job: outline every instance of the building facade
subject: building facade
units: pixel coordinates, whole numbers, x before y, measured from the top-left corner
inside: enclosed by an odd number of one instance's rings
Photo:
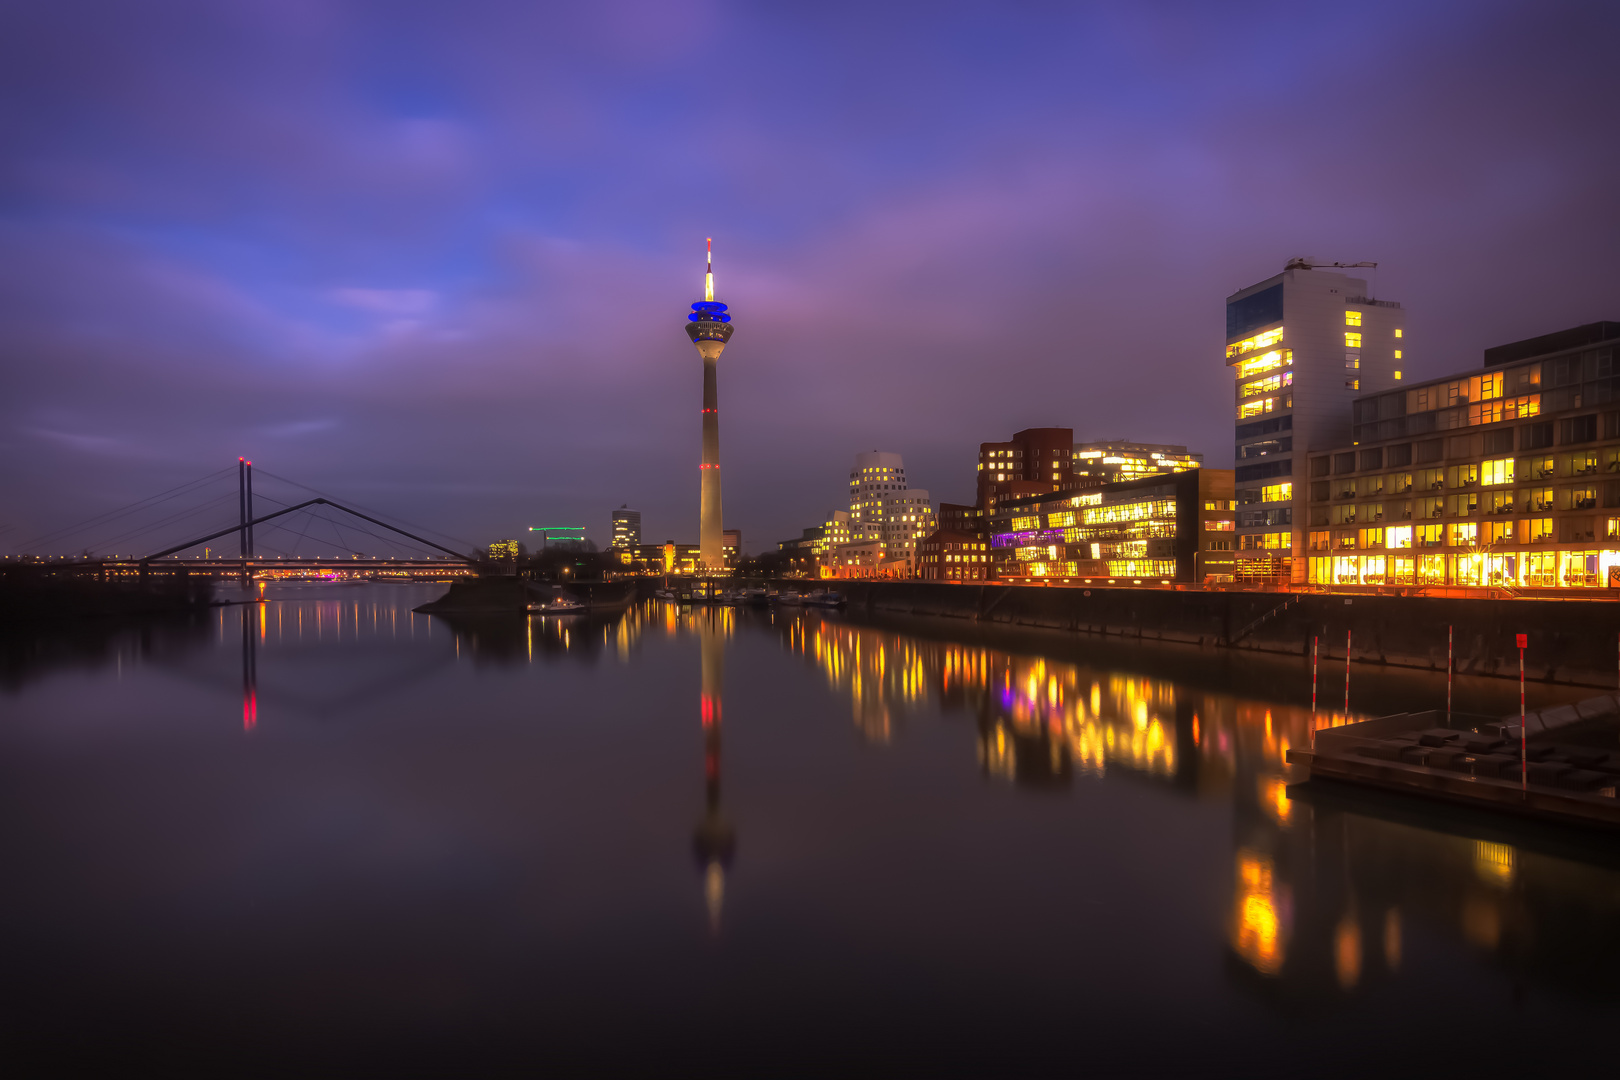
[[[972,505],[942,502],[939,506],[937,516],[939,528],[978,536],[982,539],[987,537],[988,522],[982,509]]]
[[[1351,434],[1340,447],[1309,455],[1308,581],[1325,585],[1442,585],[1528,587],[1620,587],[1620,366],[1620,322],[1602,322],[1486,350],[1483,368],[1359,398],[1350,412]]]
[[[1398,303],[1370,298],[1366,280],[1312,267],[1303,260],[1293,260],[1281,274],[1234,293],[1226,302],[1226,364],[1235,371],[1235,480],[1237,555],[1234,574],[1241,580],[1307,580],[1305,555],[1307,508],[1303,464],[1306,453],[1350,442],[1350,405],[1359,395],[1391,389],[1401,380],[1404,351],[1404,313]]]
[[[989,579],[991,566],[990,546],[986,538],[977,533],[964,532],[941,527],[918,543],[916,562],[916,576],[922,580],[939,581],[982,582]]]
[[[902,455],[882,452],[858,453],[849,479],[850,507],[847,514],[849,535],[846,542],[875,541],[881,546],[882,561],[909,560],[914,556],[917,540],[936,529],[935,517],[929,491],[908,486]],[[837,542],[829,536],[829,548]]]
[[[988,515],[993,513],[999,504],[1009,499],[1025,498],[1062,490],[1073,481],[1073,433],[1071,428],[1033,428],[1016,432],[1010,441],[981,443],[977,468],[976,506]]]
[[[1189,452],[1184,445],[1139,444],[1121,440],[1108,440],[1074,444],[1072,452],[1073,487],[1077,490],[1092,486],[1096,483],[1121,481],[1159,473],[1183,471],[1203,467],[1203,454]]]
[[[1118,583],[1225,581],[1232,577],[1234,522],[1232,507],[1233,479],[1231,470],[1198,469],[1107,484],[1088,491],[1040,496],[1005,502],[991,518],[990,564],[998,581],[1076,583],[1101,580]]]
[[[675,544],[672,540],[661,544],[642,544],[638,550],[638,559],[654,572],[691,574],[698,572],[701,555],[701,545]]]
[[[617,551],[634,551],[641,546],[641,516],[639,511],[628,508],[627,503],[612,512],[611,549]]]

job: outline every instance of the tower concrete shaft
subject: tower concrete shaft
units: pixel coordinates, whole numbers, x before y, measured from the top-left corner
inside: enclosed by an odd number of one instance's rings
[[[724,567],[717,397],[717,362],[734,329],[726,305],[713,300],[712,242],[705,282],[705,300],[693,304],[686,326],[687,333],[703,359],[704,369],[699,554],[700,569],[714,571]]]
[[[713,341],[699,341],[698,348],[703,357],[704,371],[700,521],[700,561],[704,568],[715,569],[724,566],[722,543],[723,522],[720,468],[717,399],[717,361],[725,343]]]

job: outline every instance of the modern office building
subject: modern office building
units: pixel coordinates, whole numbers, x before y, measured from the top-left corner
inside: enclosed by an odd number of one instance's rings
[[[639,511],[630,509],[626,504],[612,512],[611,549],[617,551],[633,551],[641,546],[641,516]]]
[[[1341,445],[1308,454],[1307,580],[1316,584],[1548,587],[1620,587],[1620,322],[1599,322],[1486,350],[1482,368],[1358,398],[1349,410],[1350,430]]]
[[[507,561],[516,560],[520,555],[520,543],[514,539],[496,541],[488,545],[488,554],[490,559],[496,561]]]
[[[1141,444],[1120,440],[1108,440],[1073,444],[1072,489],[1079,490],[1093,486],[1097,483],[1121,481],[1159,473],[1183,471],[1203,467],[1203,454],[1189,452],[1184,445]]]
[[[708,244],[704,301],[694,303],[687,318],[686,330],[704,363],[699,547],[701,551],[700,563],[703,569],[716,570],[724,567],[720,472],[718,440],[717,387],[717,362],[734,329],[726,305],[714,301],[712,262],[712,239]]]
[[[911,560],[917,540],[934,530],[936,519],[928,490],[908,487],[902,455],[875,451],[857,454],[849,479],[850,507],[848,514],[849,541],[877,540],[881,547],[882,561]]]
[[[1058,493],[1005,501],[991,518],[990,563],[997,580],[1020,582],[1087,583],[1206,582],[1232,579],[1234,520],[1232,508],[1232,470],[1195,469],[1106,484],[1087,491]]]
[[[722,530],[722,552],[727,566],[734,565],[741,556],[742,547],[740,530],[732,529]]]
[[[1016,432],[1008,442],[981,443],[977,468],[976,507],[990,515],[1002,501],[1059,491],[1073,481],[1073,433],[1071,428],[1034,428]]]
[[[1238,505],[1236,576],[1241,580],[1305,580],[1306,510],[1303,461],[1306,453],[1350,442],[1351,403],[1362,394],[1392,389],[1402,378],[1405,316],[1398,303],[1371,297],[1364,279],[1314,267],[1307,260],[1295,259],[1280,274],[1232,294],[1226,301],[1226,363],[1235,373],[1235,498]]]

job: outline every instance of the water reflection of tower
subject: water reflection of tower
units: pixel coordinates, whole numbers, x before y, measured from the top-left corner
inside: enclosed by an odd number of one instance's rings
[[[727,609],[707,608],[698,613],[701,657],[700,713],[704,736],[705,811],[694,833],[694,853],[704,877],[704,890],[712,932],[718,932],[724,894],[725,874],[731,863],[735,848],[735,832],[723,814],[721,804],[722,699],[724,628],[718,622],[731,614]]]
[[[256,684],[256,665],[257,637],[253,624],[256,619],[262,620],[264,608],[262,603],[241,604],[243,701],[243,731],[251,731],[256,727],[257,717]]]

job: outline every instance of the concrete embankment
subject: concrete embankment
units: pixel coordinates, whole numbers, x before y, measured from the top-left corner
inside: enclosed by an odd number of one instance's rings
[[[837,582],[854,610],[965,619],[990,624],[1042,628],[1138,640],[1298,655],[1309,654],[1313,636],[1320,638],[1320,657],[1344,659],[1346,632],[1351,634],[1351,661],[1441,671],[1447,670],[1447,627],[1453,627],[1457,674],[1518,678],[1517,634],[1527,634],[1526,673],[1530,680],[1614,688],[1620,679],[1620,605],[1612,601],[1497,600],[1092,588],[1088,589],[908,582]]]

